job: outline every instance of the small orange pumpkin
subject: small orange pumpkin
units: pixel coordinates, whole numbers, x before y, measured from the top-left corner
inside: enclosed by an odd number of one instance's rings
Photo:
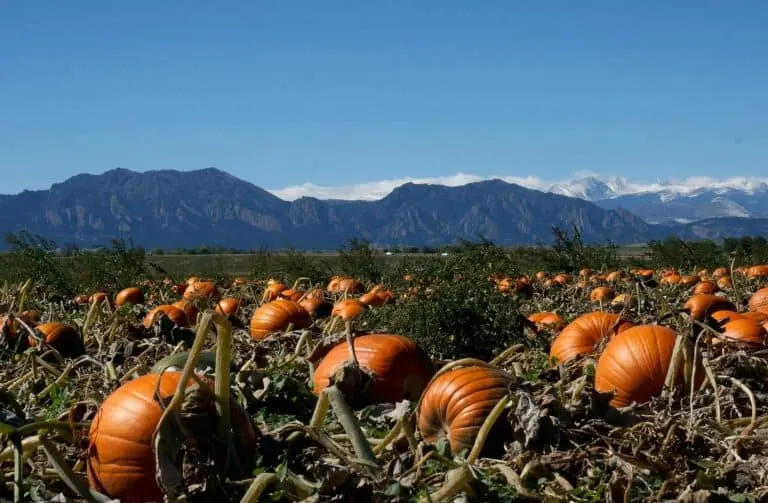
[[[107,294],[108,293],[106,293],[102,291],[98,291],[100,292],[96,292],[90,296],[90,303],[93,304],[101,304],[105,302],[105,301],[111,304],[111,303]]]
[[[751,267],[747,269],[747,277],[750,279],[762,279],[768,277],[768,265],[762,264],[764,265],[756,265]]]
[[[116,295],[115,300],[115,305],[120,306],[128,304],[142,304],[144,301],[144,295],[142,291],[138,288],[134,287],[130,287],[122,290]]]
[[[233,297],[225,297],[218,302],[215,309],[218,312],[225,315],[235,315],[239,309],[240,305],[240,299]]]
[[[722,276],[717,279],[717,285],[719,289],[723,290],[732,288],[733,286],[732,280],[730,276]]]
[[[258,341],[273,333],[285,330],[290,325],[297,329],[306,328],[312,324],[312,320],[308,312],[300,305],[296,302],[284,299],[278,299],[264,304],[254,311],[250,323],[250,334],[253,339]]]
[[[320,318],[328,316],[332,310],[332,306],[321,297],[310,297],[308,296],[298,303],[313,317]]]
[[[643,325],[630,328],[610,340],[598,360],[595,377],[595,388],[599,393],[616,392],[610,403],[613,407],[625,407],[633,402],[642,403],[647,402],[662,391],[670,363],[677,336],[673,330],[659,325]],[[682,367],[677,381],[682,381],[684,376]],[[697,371],[697,377],[701,380],[704,371]]]
[[[145,317],[143,321],[144,327],[148,329],[153,326],[162,312],[167,317],[179,327],[189,327],[189,322],[184,311],[173,305],[159,305],[150,311]]]
[[[298,302],[304,295],[302,291],[289,288],[281,291],[278,295],[280,299],[281,298]]]
[[[729,276],[729,272],[727,268],[723,267],[718,267],[712,272],[712,276],[716,279],[718,279],[722,277]]]
[[[745,318],[731,320],[723,326],[723,330],[721,336],[729,342],[734,342],[754,347],[761,347],[765,345],[766,330],[758,321]],[[714,338],[713,342],[721,342]]]
[[[559,362],[564,363],[585,354],[591,353],[600,342],[607,337],[610,338],[634,325],[631,322],[621,318],[616,314],[597,311],[579,316],[567,326],[563,330],[553,341],[550,350],[550,357],[554,358]]]
[[[48,322],[33,327],[37,330],[44,336],[45,343],[58,351],[64,357],[73,357],[82,355],[85,351],[84,345],[80,336],[76,329],[69,325],[58,322]],[[30,336],[28,340],[30,346],[36,346],[36,340]]]
[[[344,321],[352,320],[357,318],[365,311],[366,307],[359,299],[350,299],[352,298],[339,301],[335,304],[332,311],[332,315],[340,317]]]
[[[214,282],[210,281],[197,281],[190,284],[185,290],[183,296],[184,300],[194,300],[207,298],[211,299],[218,295],[218,291]]]
[[[565,322],[557,313],[551,312],[537,312],[528,316],[527,319],[533,323],[540,329],[549,329],[559,331],[565,326]]]
[[[172,305],[180,309],[185,313],[187,320],[188,327],[196,324],[197,318],[199,311],[197,307],[193,302],[182,299],[173,303]]]
[[[513,381],[512,377],[501,369],[475,366],[452,369],[437,376],[429,385],[425,392],[418,409],[418,430],[427,443],[435,443],[443,437],[447,440],[451,450],[455,454],[463,450],[472,448],[478,433],[488,415],[502,397],[509,393],[509,388]]]
[[[716,283],[712,281],[706,280],[701,282],[696,285],[693,291],[694,294],[712,294],[716,293],[719,289]]]
[[[595,302],[607,302],[614,298],[615,295],[613,290],[609,287],[601,286],[593,289],[590,294],[590,301]]]

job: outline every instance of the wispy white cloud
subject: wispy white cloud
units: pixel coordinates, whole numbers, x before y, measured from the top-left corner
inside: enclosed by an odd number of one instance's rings
[[[461,172],[449,175],[434,177],[405,177],[343,185],[330,186],[307,183],[270,190],[275,195],[285,200],[293,200],[303,197],[313,197],[321,199],[364,200],[376,200],[384,197],[397,187],[410,182],[420,184],[434,184],[454,187],[485,180],[498,179],[533,189],[554,192],[571,196],[589,198],[590,187],[601,182],[606,185],[606,189],[599,191],[606,197],[615,197],[623,195],[646,192],[664,192],[671,195],[681,195],[690,194],[701,189],[719,190],[734,189],[750,192],[757,190],[768,190],[768,178],[750,177],[734,177],[723,179],[703,176],[691,177],[683,179],[669,179],[650,183],[630,181],[622,177],[604,176],[596,172],[584,170],[577,172],[567,181],[545,180],[535,176],[484,176]]]

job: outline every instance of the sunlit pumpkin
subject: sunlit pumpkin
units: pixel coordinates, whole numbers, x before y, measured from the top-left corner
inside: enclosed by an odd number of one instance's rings
[[[766,331],[764,327],[758,321],[746,318],[735,319],[726,323],[722,328],[721,337],[727,341],[742,344],[753,347],[763,347],[765,343]],[[713,343],[721,341],[713,338]]]
[[[192,326],[196,324],[199,311],[197,307],[193,302],[182,299],[173,303],[172,305],[180,309],[185,313],[187,320],[188,326]]]
[[[667,327],[656,325],[640,325],[626,330],[609,341],[599,358],[595,376],[595,388],[599,393],[616,392],[610,403],[614,407],[625,407],[633,402],[645,403],[662,391],[670,363],[676,340],[676,333]],[[681,365],[678,384],[684,381],[685,365]],[[698,370],[697,375],[698,379],[703,378],[703,370]]]
[[[715,312],[710,315],[716,322],[721,325],[733,320],[741,319],[745,318],[739,313],[734,311],[728,310],[720,310]]]
[[[636,272],[636,276],[644,280],[652,279],[654,277],[655,271],[652,269],[641,269]]]
[[[606,275],[605,279],[607,282],[614,283],[621,281],[623,277],[622,273],[619,271],[612,271]]]
[[[581,315],[564,328],[553,341],[550,351],[550,357],[554,358],[559,362],[564,363],[583,355],[591,353],[602,340],[613,336],[633,326],[631,322],[621,318],[616,314],[597,311]]]
[[[282,291],[277,295],[281,298],[294,301],[298,301],[304,296],[304,292],[294,289],[289,288]]]
[[[588,278],[593,274],[593,270],[589,268],[584,268],[579,271],[579,276],[583,278]]]
[[[562,273],[555,275],[552,279],[553,282],[557,284],[562,286],[565,285],[570,282],[570,275],[565,273]]]
[[[679,283],[680,285],[685,286],[691,286],[695,285],[701,281],[701,278],[697,275],[684,275],[686,276],[681,276]]]
[[[474,366],[453,369],[439,375],[430,384],[425,392],[418,410],[418,430],[425,441],[433,444],[442,439],[446,439],[452,453],[456,454],[461,451],[471,449],[479,431],[487,417],[499,400],[509,393],[513,378],[501,369]],[[494,447],[492,442],[487,442],[486,446]],[[503,413],[498,424],[504,422]]]
[[[601,286],[603,287],[597,287],[592,290],[590,294],[590,301],[595,302],[607,302],[614,298],[615,295],[613,290],[609,287]]]
[[[164,496],[156,481],[155,458],[152,446],[152,436],[164,411],[155,398],[156,391],[166,406],[174,395],[182,372],[168,371],[161,374],[148,374],[125,383],[106,398],[99,409],[90,427],[87,455],[87,478],[92,488],[124,503],[143,503],[151,501],[163,502]],[[230,399],[230,416],[235,450],[242,465],[246,470],[251,466],[256,443],[256,433],[248,416],[234,400]],[[222,471],[225,463],[221,462]]]
[[[115,300],[115,305],[120,306],[128,304],[142,304],[144,301],[144,295],[142,291],[138,288],[134,287],[130,287],[122,290],[116,295]]]
[[[681,276],[675,273],[671,273],[673,274],[664,275],[660,282],[662,285],[666,285],[673,286],[677,285],[681,282],[682,278]]]
[[[331,315],[340,317],[344,321],[356,319],[365,311],[366,307],[359,299],[348,298],[337,302],[334,306]]]
[[[359,293],[363,291],[363,286],[361,282],[351,277],[334,277],[328,284],[327,290],[330,294],[334,295],[346,293],[350,294],[353,293]]]
[[[90,303],[97,304],[101,305],[105,302],[112,304],[106,292],[100,291],[91,295],[90,299]]]
[[[540,282],[545,280],[547,277],[546,273],[543,271],[537,271],[535,275],[535,279]]]
[[[719,289],[729,289],[733,287],[733,284],[730,276],[722,276],[717,279],[717,285]]]
[[[424,351],[409,338],[393,334],[369,334],[355,337],[353,342],[357,359],[360,367],[369,373],[373,378],[366,395],[367,403],[397,402],[405,399],[416,401],[433,375],[434,369],[430,359]],[[313,391],[318,394],[330,384],[333,376],[337,369],[349,361],[350,355],[347,342],[341,342],[332,348],[325,356],[315,370],[313,378]]]
[[[706,280],[701,282],[696,285],[693,291],[694,294],[712,294],[716,293],[719,289],[716,283],[712,281]]]
[[[34,328],[44,336],[45,343],[58,351],[64,357],[73,357],[82,355],[85,351],[83,342],[77,330],[73,327],[64,323],[58,322],[50,322],[37,325]],[[36,340],[30,336],[28,340],[30,346],[36,346]]]
[[[211,299],[218,295],[218,291],[214,282],[210,281],[197,281],[190,284],[185,290],[183,296],[187,300],[194,300],[206,298]]]
[[[266,288],[263,295],[263,300],[266,302],[270,302],[279,298],[281,292],[288,290],[288,286],[281,282],[276,280],[270,279],[267,284]]]
[[[148,329],[154,325],[158,319],[161,313],[168,317],[175,324],[180,327],[186,327],[190,326],[185,312],[173,305],[159,305],[151,310],[145,317],[143,321],[144,327]]]
[[[684,304],[683,309],[686,312],[695,320],[701,321],[707,316],[719,310],[724,310],[737,311],[736,307],[731,302],[724,298],[710,294],[697,294],[690,297]]]
[[[542,329],[543,328],[553,330],[561,330],[565,325],[565,323],[561,316],[553,312],[538,312],[532,314],[527,317],[528,320],[535,324],[538,328]]]
[[[625,293],[622,293],[613,298],[611,302],[611,306],[633,306],[637,304],[637,299],[629,294]]]
[[[751,297],[748,302],[748,307],[750,311],[764,311],[768,312],[768,287],[757,290]]]
[[[225,297],[218,302],[215,309],[217,313],[218,312],[225,315],[235,315],[239,309],[240,305],[240,299],[233,297]]]
[[[273,333],[279,332],[286,329],[291,325],[296,329],[301,329],[310,326],[312,322],[311,316],[303,307],[296,302],[284,299],[279,299],[266,303],[261,306],[254,312],[250,321],[250,334],[253,339],[258,341]]]
[[[390,290],[382,289],[372,290],[363,295],[359,298],[360,302],[366,305],[370,306],[375,307],[383,305],[391,299],[394,293]]]
[[[761,323],[768,321],[768,311],[748,311],[739,314],[744,318],[751,319],[757,321]]]

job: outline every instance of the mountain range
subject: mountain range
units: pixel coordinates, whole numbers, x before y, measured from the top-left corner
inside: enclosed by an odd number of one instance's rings
[[[451,244],[458,238],[475,239],[480,235],[502,245],[550,243],[553,225],[567,229],[577,226],[587,242],[639,243],[673,234],[689,239],[720,238],[729,236],[768,234],[768,219],[763,202],[768,195],[768,185],[755,185],[752,195],[735,189],[711,188],[685,193],[673,193],[673,186],[658,192],[632,192],[631,184],[620,178],[604,181],[591,177],[539,191],[499,180],[486,180],[453,187],[407,182],[376,201],[326,200],[303,196],[290,202],[214,167],[195,171],[160,170],[141,173],[119,168],[98,175],[80,174],[45,190],[27,191],[14,195],[0,195],[0,233],[26,231],[52,239],[60,245],[74,244],[84,247],[106,244],[113,238],[130,239],[136,246],[170,248],[209,245],[243,249],[264,248],[334,249],[352,238],[364,238],[380,246],[403,245],[413,246]],[[675,208],[671,216],[663,211],[665,207]]]

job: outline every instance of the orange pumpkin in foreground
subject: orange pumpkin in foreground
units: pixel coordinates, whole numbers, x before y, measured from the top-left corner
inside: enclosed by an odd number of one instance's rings
[[[166,405],[174,394],[182,372],[168,371],[162,374],[149,374],[125,383],[105,399],[90,426],[87,456],[87,477],[91,487],[124,503],[142,503],[150,501],[163,501],[164,494],[155,481],[155,458],[151,443],[153,434],[162,414],[163,410],[155,399],[155,389]],[[251,465],[252,454],[255,448],[256,434],[249,418],[235,400],[230,401],[230,413],[235,449],[245,468]]]
[[[144,301],[144,295],[142,291],[138,288],[134,287],[130,287],[120,291],[115,298],[115,305],[120,306],[128,304],[142,304]]]
[[[250,334],[253,339],[258,341],[265,338],[270,334],[284,330],[291,324],[296,329],[306,328],[311,325],[312,320],[308,312],[300,305],[294,301],[283,299],[279,299],[266,303],[259,307],[253,314],[250,321]]]
[[[372,375],[373,379],[367,394],[370,403],[385,402],[396,402],[406,399],[413,401],[417,400],[434,373],[432,362],[426,353],[408,337],[392,334],[369,334],[355,337],[353,342],[359,365]],[[350,358],[348,343],[344,341],[333,347],[324,357],[314,372],[313,381],[314,392],[318,394],[330,385],[332,377],[338,368],[345,364]]]
[[[607,337],[609,338],[633,326],[631,322],[621,318],[617,314],[596,311],[579,316],[567,326],[553,341],[550,351],[550,356],[562,363],[567,362],[582,355],[591,353],[600,342]]]
[[[721,335],[726,341],[731,342],[738,343],[753,347],[761,347],[765,345],[766,329],[757,321],[745,318],[731,320],[723,326]],[[712,343],[721,341],[718,339],[714,339]]]
[[[633,402],[645,403],[662,391],[664,383],[677,337],[675,332],[667,327],[656,325],[641,325],[626,330],[609,341],[598,361],[595,377],[595,389],[600,392],[616,392],[610,403],[614,407],[625,407]],[[682,364],[678,383],[683,381],[684,372]],[[703,378],[703,370],[698,370],[697,375],[698,379]]]
[[[465,367],[451,370],[441,374],[432,381],[425,392],[418,410],[418,430],[426,442],[435,443],[443,437],[447,440],[453,454],[471,449],[478,433],[488,415],[502,397],[509,393],[509,388],[513,381],[512,377],[501,369],[484,367]],[[504,422],[504,413],[500,419]],[[490,441],[487,445],[493,446]]]
[[[143,321],[144,327],[148,329],[154,325],[161,313],[168,317],[175,324],[180,327],[188,327],[189,323],[185,312],[173,305],[159,305],[150,311],[145,317]]]
[[[48,322],[33,327],[37,330],[44,336],[46,344],[57,350],[63,357],[73,357],[82,355],[85,351],[84,345],[78,331],[73,327],[64,323],[56,322]],[[29,336],[29,342],[30,346],[36,346],[36,340]]]

